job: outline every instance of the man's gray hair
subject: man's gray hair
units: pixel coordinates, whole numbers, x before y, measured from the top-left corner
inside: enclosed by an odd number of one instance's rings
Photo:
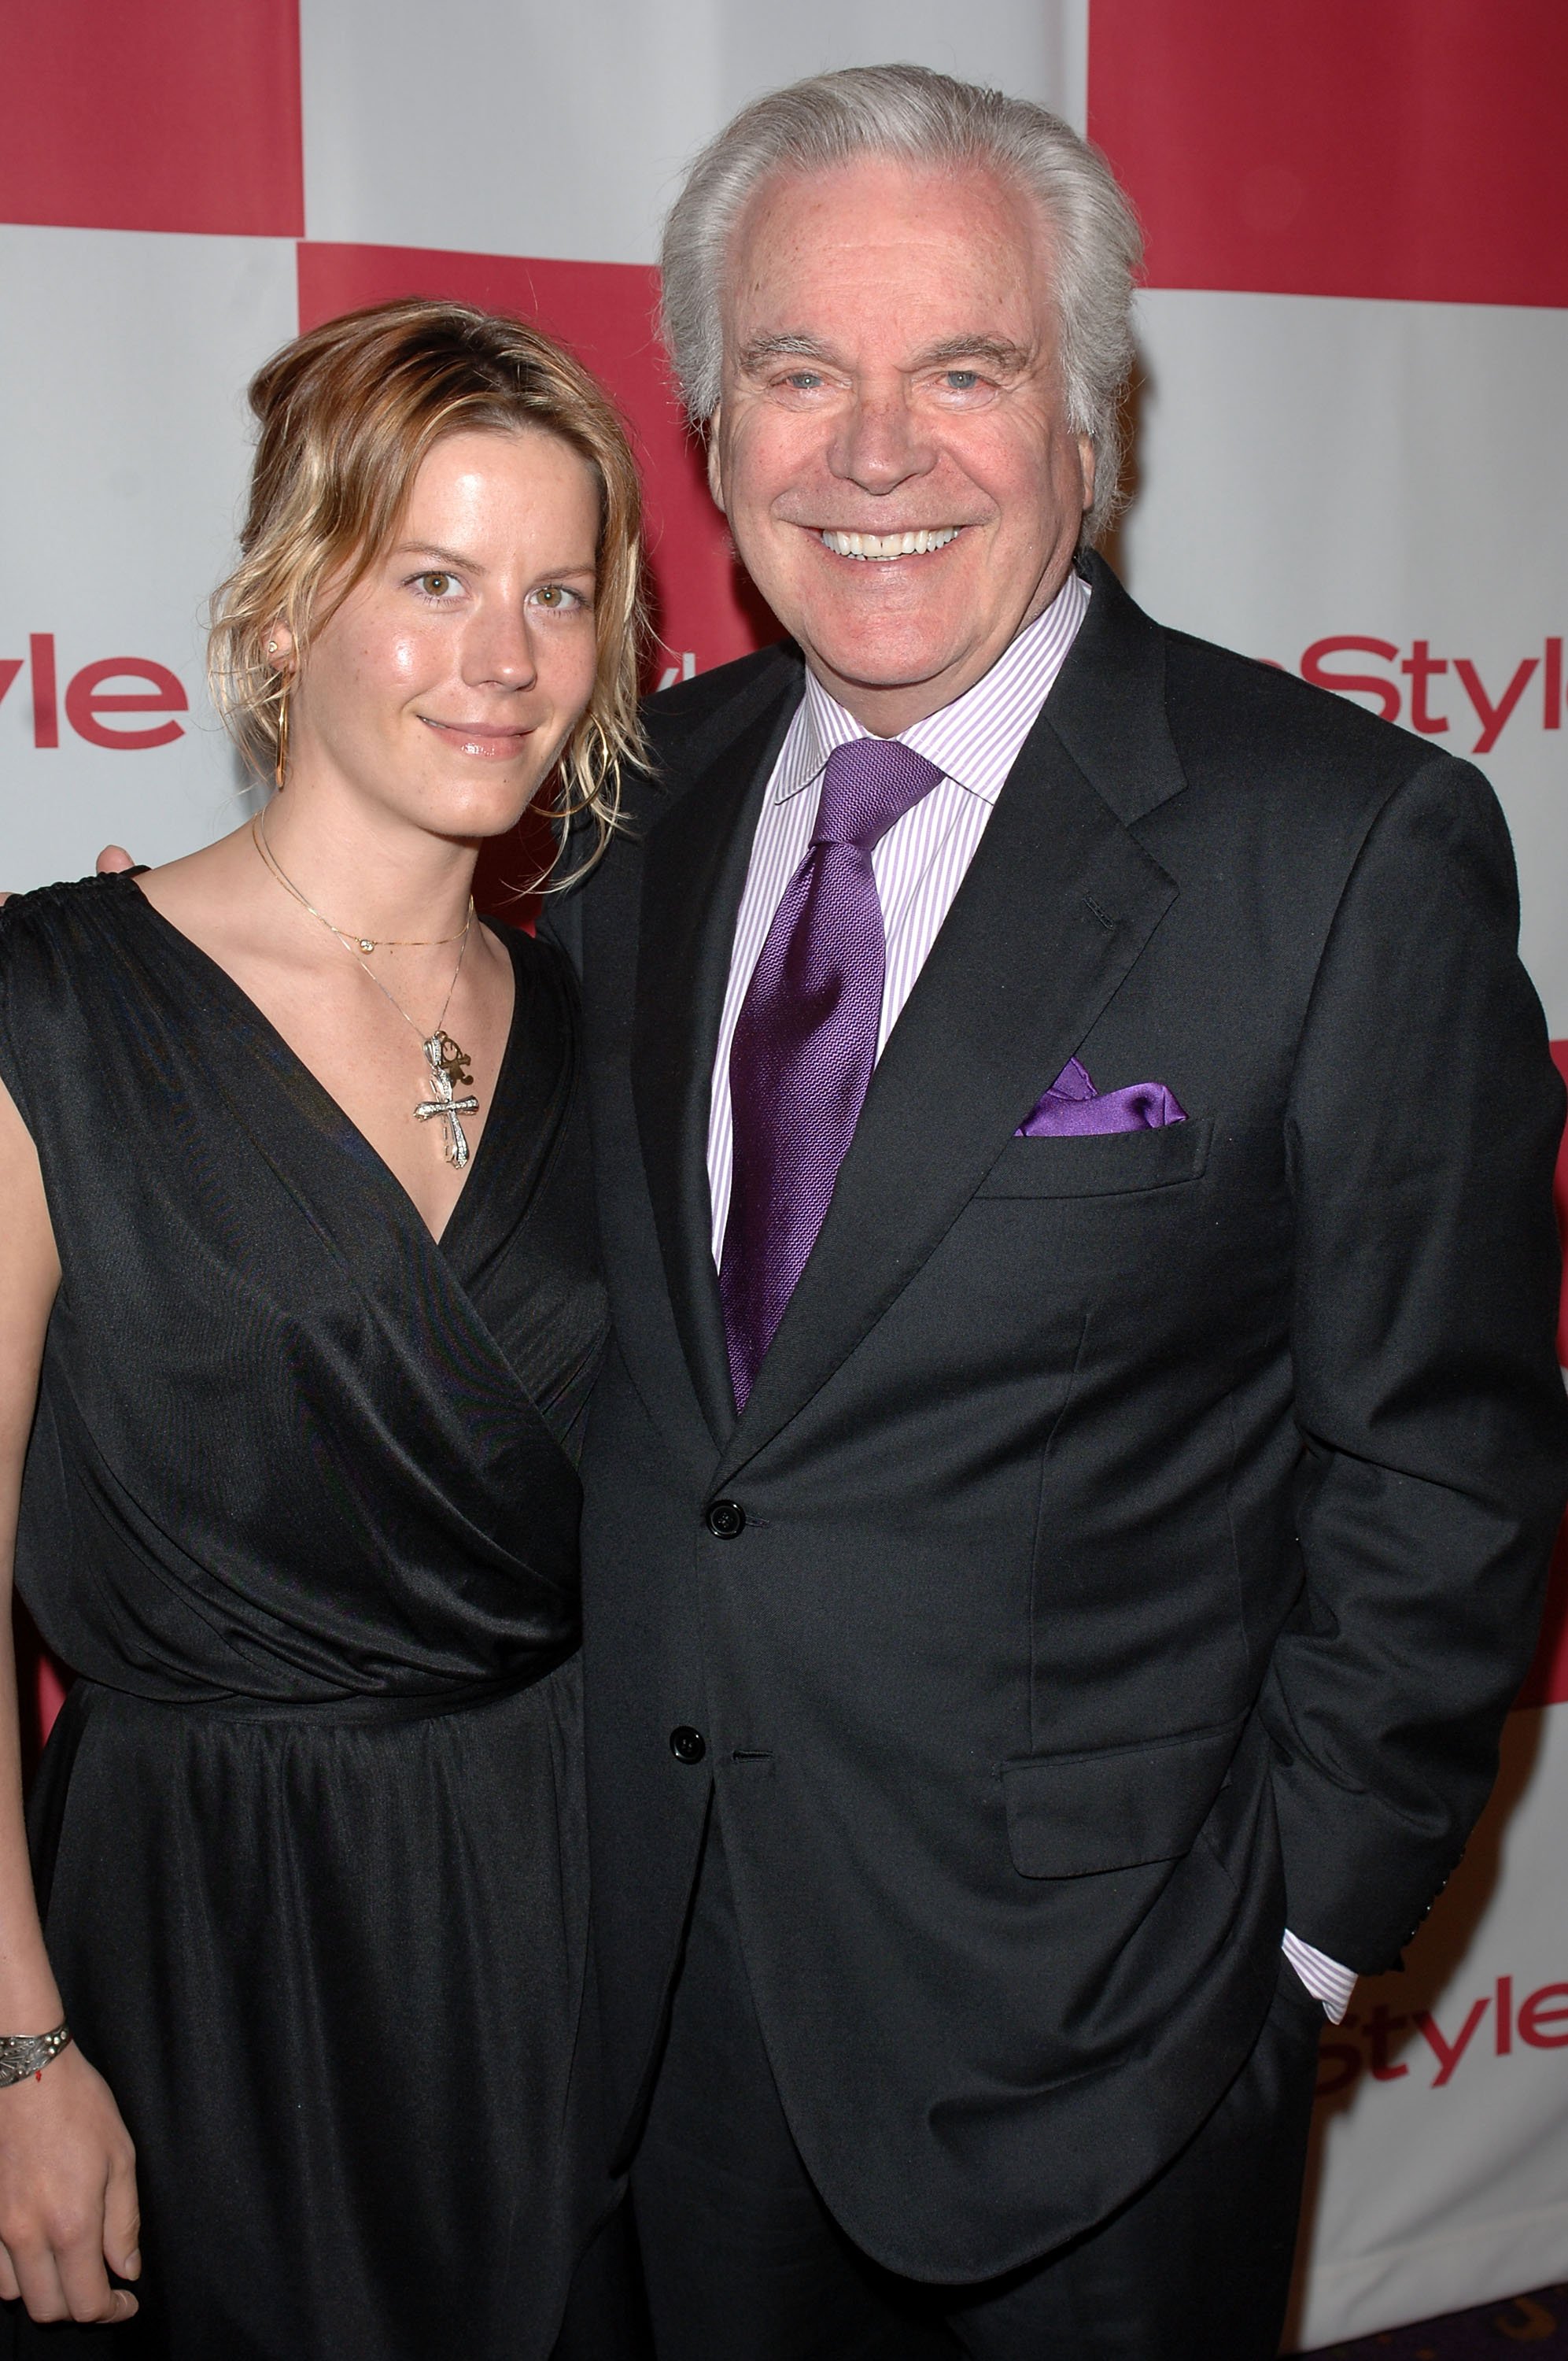
[[[1071,430],[1093,439],[1097,484],[1085,533],[1098,536],[1117,512],[1122,455],[1121,401],[1134,358],[1130,301],[1143,246],[1135,216],[1104,159],[1065,122],[1040,106],[909,63],[824,73],[767,94],[746,108],[697,156],[666,222],[663,249],[663,328],[691,421],[700,428],[712,418],[720,400],[722,300],[729,239],[751,197],[769,179],[829,170],[863,157],[891,157],[922,166],[982,165],[1036,195],[1049,225],[1064,391]]]

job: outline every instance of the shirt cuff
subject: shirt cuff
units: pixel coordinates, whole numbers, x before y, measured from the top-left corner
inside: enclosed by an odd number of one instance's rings
[[[1329,2020],[1338,2025],[1344,2017],[1356,1980],[1356,1972],[1324,1955],[1286,1929],[1281,1947],[1288,1960],[1312,1996],[1320,2001]]]

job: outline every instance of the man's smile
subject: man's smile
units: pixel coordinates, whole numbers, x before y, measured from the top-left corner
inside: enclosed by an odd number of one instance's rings
[[[962,528],[956,526],[924,528],[882,533],[823,530],[819,535],[824,545],[835,555],[854,559],[885,561],[909,555],[934,553],[953,542]]]

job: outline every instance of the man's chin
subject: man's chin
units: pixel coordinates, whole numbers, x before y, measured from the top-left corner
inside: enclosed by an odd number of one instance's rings
[[[974,653],[970,646],[948,640],[933,640],[890,625],[883,630],[824,634],[820,639],[796,634],[813,671],[834,694],[848,690],[867,694],[911,692],[938,687],[964,673]]]

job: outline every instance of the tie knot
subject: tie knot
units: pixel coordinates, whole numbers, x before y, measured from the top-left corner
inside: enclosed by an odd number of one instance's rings
[[[942,774],[937,765],[895,740],[865,736],[838,747],[828,756],[813,842],[853,845],[868,853],[885,832],[938,782]]]

